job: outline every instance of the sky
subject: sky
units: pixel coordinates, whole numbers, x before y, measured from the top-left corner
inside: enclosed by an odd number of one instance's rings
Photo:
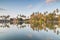
[[[27,16],[29,16],[34,12],[43,12],[48,11],[49,12],[55,10],[56,8],[60,9],[60,0],[0,0],[0,15],[10,15],[11,17],[15,17],[19,14],[22,14],[23,16],[23,14]]]

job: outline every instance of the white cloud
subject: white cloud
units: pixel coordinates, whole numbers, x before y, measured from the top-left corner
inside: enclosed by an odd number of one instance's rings
[[[57,1],[58,0],[46,0],[46,3],[49,3]]]
[[[49,3],[60,1],[60,0],[46,0],[47,5]]]
[[[31,3],[30,5],[27,6],[27,8],[31,9],[32,7]]]

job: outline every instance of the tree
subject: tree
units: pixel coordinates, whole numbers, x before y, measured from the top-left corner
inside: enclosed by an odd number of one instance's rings
[[[47,11],[43,13],[45,14],[43,15],[45,15],[49,12]]]
[[[59,11],[58,7],[56,10],[57,14]]]

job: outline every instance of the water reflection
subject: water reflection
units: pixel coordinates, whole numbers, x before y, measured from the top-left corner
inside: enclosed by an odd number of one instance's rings
[[[18,23],[17,25],[16,23],[0,23],[0,28],[1,30],[0,31],[2,31],[3,30],[3,31],[10,32],[10,31],[13,32],[13,34],[10,33],[10,37],[9,37],[9,40],[10,38],[15,38],[16,37],[16,38],[20,38],[21,39],[22,38],[22,39],[26,37],[27,38],[29,39],[28,37],[31,37],[30,39],[32,38],[33,39],[34,38],[35,39],[35,36],[37,39],[43,39],[45,35],[47,38],[49,38],[47,37],[49,33],[49,36],[51,38],[51,37],[55,39],[56,36],[59,39],[60,35],[59,34],[60,34],[60,24],[59,23],[52,23],[51,21],[50,23],[43,23],[43,24],[39,24],[39,23],[33,23],[33,24],[31,23],[30,25],[29,23]],[[17,33],[18,35],[15,34]],[[3,28],[2,30],[1,28]],[[8,28],[7,30],[6,28]],[[4,28],[5,30],[3,30]],[[9,35],[8,33],[7,35]],[[46,32],[48,32],[46,33]],[[12,37],[11,36],[12,35]],[[13,36],[13,35],[15,35]],[[12,26],[11,26],[12,25]],[[28,36],[27,35],[28,35]],[[57,36],[58,35],[58,36]],[[27,36],[27,37],[26,36]],[[8,38],[8,37],[7,38]]]
[[[60,30],[59,29],[60,29],[60,25],[58,23],[55,24],[55,23],[52,22],[49,22],[49,23],[39,24],[39,23],[34,23],[34,24],[31,24],[31,27],[33,30],[35,30],[39,32],[39,29],[41,31],[41,30],[44,30],[44,31],[48,32],[49,30],[53,30],[54,33],[56,33],[58,35],[60,33]],[[58,29],[59,28],[59,29]]]
[[[59,28],[60,30],[60,24],[56,23],[57,24],[50,22],[49,23],[45,23],[41,24],[38,23],[30,24],[30,28],[34,29],[32,30],[34,31],[38,31],[38,32],[43,30],[47,32],[50,30],[51,30],[58,35],[59,35],[60,31]],[[19,29],[24,28],[26,27],[26,23],[17,23],[19,24],[13,23],[0,23],[0,27],[5,28],[5,27],[10,28],[10,25],[17,25],[15,26]],[[29,25],[28,26],[29,28]]]
[[[0,27],[6,28],[5,27],[9,28],[10,27],[8,23],[0,23]]]
[[[20,27],[20,29],[26,27],[26,24],[17,24],[17,28],[19,29]]]

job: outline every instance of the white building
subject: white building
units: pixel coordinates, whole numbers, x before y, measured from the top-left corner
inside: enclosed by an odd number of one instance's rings
[[[19,15],[16,17],[21,18],[24,20],[26,19],[26,16],[22,15]]]
[[[10,20],[9,15],[7,16],[0,16],[0,20]]]

